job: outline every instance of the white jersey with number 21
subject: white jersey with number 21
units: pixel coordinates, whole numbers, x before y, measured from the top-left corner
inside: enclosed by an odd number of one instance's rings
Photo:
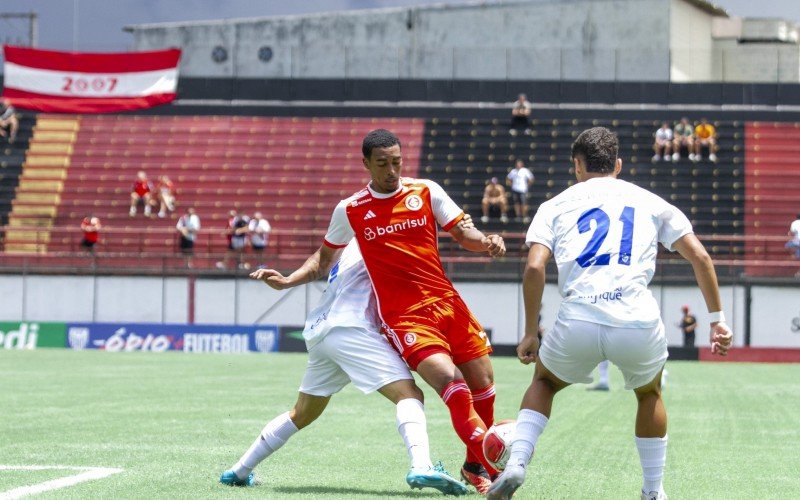
[[[559,270],[559,287],[563,299],[559,313],[560,317],[625,328],[643,328],[656,326],[661,319],[657,302],[647,287],[654,274],[659,241],[670,251],[674,242],[692,231],[691,223],[681,211],[658,196],[631,183],[610,177],[597,177],[576,184],[540,206],[529,228],[526,239],[528,245],[540,242],[552,251]]]

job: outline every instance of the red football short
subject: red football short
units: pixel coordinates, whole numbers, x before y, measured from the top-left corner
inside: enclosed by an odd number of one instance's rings
[[[427,357],[438,352],[448,353],[456,365],[461,364],[491,353],[492,348],[488,337],[480,324],[460,297],[456,295],[438,301],[405,314],[394,317],[387,321],[386,335],[390,343],[401,355],[414,371],[418,364]]]

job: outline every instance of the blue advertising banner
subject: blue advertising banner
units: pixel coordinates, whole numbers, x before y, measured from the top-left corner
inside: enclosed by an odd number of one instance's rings
[[[76,350],[89,349],[99,349],[114,352],[144,351],[159,352],[173,350],[194,353],[226,353],[269,352],[278,351],[279,333],[277,325],[239,326],[168,324],[112,323],[67,323],[66,328],[66,347]]]

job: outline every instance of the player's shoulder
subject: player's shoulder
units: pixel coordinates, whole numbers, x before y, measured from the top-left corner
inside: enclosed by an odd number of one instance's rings
[[[413,188],[413,187],[426,188],[432,188],[430,187],[437,188],[441,186],[433,180],[421,178],[403,177],[401,180],[402,185],[406,187]]]
[[[639,202],[645,206],[651,206],[655,207],[667,202],[663,198],[649,190],[631,182],[620,179],[617,179],[615,184],[625,197],[633,202]]]
[[[421,193],[426,191],[429,193],[435,198],[439,197],[446,192],[444,190],[437,182],[429,179],[417,178],[404,178],[401,179],[402,185],[407,189],[420,192]]]
[[[343,199],[337,204],[336,209],[346,209],[348,206],[355,207],[364,203],[373,198],[368,188],[364,186],[364,188]]]

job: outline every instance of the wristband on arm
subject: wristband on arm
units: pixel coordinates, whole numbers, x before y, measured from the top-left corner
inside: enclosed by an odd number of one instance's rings
[[[713,312],[709,313],[709,319],[710,323],[724,322],[726,321],[725,316],[723,311],[716,311],[718,312]]]

